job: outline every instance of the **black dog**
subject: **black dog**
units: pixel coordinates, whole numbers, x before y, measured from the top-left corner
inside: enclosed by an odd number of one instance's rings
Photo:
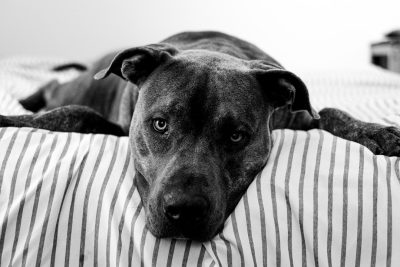
[[[21,102],[26,108],[33,110],[45,109],[50,111],[33,115],[0,117],[0,126],[33,127],[57,131],[69,131],[85,133],[101,133],[117,135],[129,135],[131,149],[136,171],[136,183],[145,208],[147,228],[157,237],[184,237],[200,240],[211,239],[223,226],[224,221],[230,214],[253,179],[266,163],[271,149],[271,130],[279,128],[306,130],[316,128],[324,129],[340,137],[357,142],[367,147],[376,154],[400,156],[400,130],[394,127],[386,127],[376,124],[362,122],[337,109],[325,109],[317,114],[311,107],[306,86],[297,76],[286,70],[275,60],[253,45],[237,38],[219,32],[187,32],[172,36],[160,43],[128,49],[116,55],[112,54],[105,57],[76,79],[66,84],[52,82]]]

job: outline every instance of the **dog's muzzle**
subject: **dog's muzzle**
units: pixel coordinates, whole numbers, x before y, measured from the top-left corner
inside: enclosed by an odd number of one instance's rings
[[[206,197],[199,195],[194,195],[185,193],[171,192],[163,195],[163,211],[165,215],[171,223],[179,226],[185,229],[189,229],[193,226],[197,224],[201,224],[205,220],[209,213],[210,204],[208,199]]]
[[[219,191],[214,187],[210,186],[210,178],[205,175],[182,172],[178,172],[164,180],[164,185],[157,195],[157,199],[158,206],[155,211],[161,213],[159,218],[164,225],[173,232],[173,237],[181,237],[200,240],[207,236],[209,238],[211,234],[215,232],[214,226],[216,205],[217,200],[210,191]]]

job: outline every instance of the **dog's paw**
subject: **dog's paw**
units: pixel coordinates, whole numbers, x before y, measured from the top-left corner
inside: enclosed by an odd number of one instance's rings
[[[375,155],[395,156],[400,157],[400,128],[394,127],[386,127],[379,125],[375,124],[365,128],[363,132],[364,132],[362,136],[360,136],[360,143],[361,143],[372,151]]]

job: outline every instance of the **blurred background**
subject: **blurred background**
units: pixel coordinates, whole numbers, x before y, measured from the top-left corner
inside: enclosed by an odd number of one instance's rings
[[[157,42],[170,35],[181,31],[192,30],[219,30],[241,37],[257,45],[290,69],[303,67],[322,68],[355,68],[368,64],[370,60],[370,44],[382,39],[384,34],[400,27],[400,0],[382,0],[378,1],[362,0],[281,0],[277,1],[267,0],[248,0],[244,1],[226,0],[206,0],[198,1],[180,0],[156,1],[152,0],[142,1],[120,0],[70,0],[66,1],[50,0],[0,0],[0,57],[15,56],[36,56],[57,57],[83,61],[92,60],[106,52],[117,49]]]

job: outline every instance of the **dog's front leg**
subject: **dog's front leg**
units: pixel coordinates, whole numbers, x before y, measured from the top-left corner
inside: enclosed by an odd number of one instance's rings
[[[315,124],[316,128],[320,128],[345,139],[359,143],[365,146],[377,155],[396,156],[400,157],[400,129],[396,127],[389,127],[374,123],[369,123],[358,120],[354,118],[345,112],[334,108],[325,108],[319,112],[320,118]]]
[[[43,129],[54,131],[68,132],[89,133],[109,134],[111,135],[122,136],[127,135],[120,126],[107,120],[94,110],[84,106],[75,105],[71,105],[54,109],[46,112],[29,115],[11,116],[0,116],[0,127],[27,127]]]
[[[309,113],[304,111],[293,113],[286,109],[278,110],[272,117],[272,129],[280,129],[285,128],[297,130],[308,130],[317,128],[325,130],[336,136],[352,141],[353,141],[365,146],[377,155],[396,156],[400,157],[400,129],[396,127],[390,127],[374,123],[363,122],[354,118],[347,113],[341,110],[333,108],[325,108],[319,112],[320,119],[314,119]]]

